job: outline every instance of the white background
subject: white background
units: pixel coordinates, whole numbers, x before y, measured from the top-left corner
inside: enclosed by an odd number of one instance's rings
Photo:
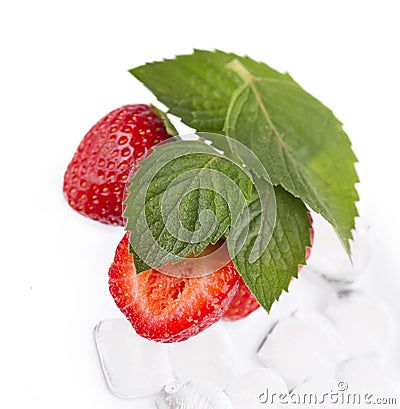
[[[399,223],[399,116],[400,74],[399,49],[400,30],[398,1],[374,1],[268,0],[180,2],[176,1],[37,1],[2,2],[0,7],[1,189],[1,273],[0,296],[1,325],[0,370],[0,407],[12,408],[133,407],[131,402],[121,401],[109,394],[102,379],[93,345],[92,328],[101,319],[120,316],[107,290],[107,270],[123,230],[96,224],[81,217],[69,209],[62,195],[63,173],[83,135],[101,116],[125,103],[155,102],[153,96],[126,71],[145,62],[190,52],[193,48],[220,49],[248,55],[281,71],[288,71],[303,87],[330,107],[344,124],[360,162],[357,168],[362,182],[360,189],[362,205],[374,227],[378,241],[372,251],[374,271],[369,277],[371,287],[399,314],[400,271],[398,265]],[[400,356],[395,356],[395,364],[400,367]]]

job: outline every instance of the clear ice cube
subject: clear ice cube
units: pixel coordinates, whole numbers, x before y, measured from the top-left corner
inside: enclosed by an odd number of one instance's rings
[[[338,408],[338,404],[335,401],[336,397],[331,398],[330,392],[336,393],[338,390],[338,381],[334,378],[330,376],[325,377],[314,377],[310,378],[298,385],[291,392],[291,401],[295,407],[305,409],[326,408],[333,409]]]
[[[308,378],[314,376],[328,376],[333,373],[336,367],[346,356],[345,351],[344,340],[330,321],[320,313],[314,312],[296,312],[289,317],[278,322],[267,336],[258,351],[258,358],[263,365],[276,371],[285,381],[290,390]]]
[[[188,340],[171,345],[170,352],[170,358],[173,371],[177,378],[183,381],[188,381],[194,379],[200,379],[209,381],[215,383],[224,389],[227,387],[232,377],[234,364],[234,354],[232,342],[224,327],[220,321],[209,328]]]
[[[156,343],[145,339],[136,334],[129,322],[125,318],[104,320],[98,323],[94,330],[94,336],[102,370],[107,384],[113,394],[122,398],[137,398],[151,395],[159,391],[161,387],[175,379],[170,368],[168,356],[168,345]]]
[[[351,243],[352,261],[348,256],[336,234],[333,228],[323,217],[316,213],[312,213],[314,224],[314,244],[309,258],[307,264],[311,269],[321,275],[329,281],[341,283],[353,283],[361,274],[369,262],[371,243],[371,239],[370,228],[363,219],[359,218],[356,221],[356,228],[353,233],[354,239]]]
[[[400,399],[399,391],[400,387],[399,374],[393,372],[388,368],[383,367],[378,361],[370,357],[352,357],[339,365],[336,373],[336,377],[345,387],[346,394],[347,393],[371,394],[375,397],[389,398],[394,397]],[[399,399],[396,403],[400,403]],[[368,407],[372,406],[370,403]]]
[[[288,389],[282,378],[271,369],[263,368],[253,368],[237,376],[230,387],[228,393],[233,403],[235,409],[254,409],[267,407],[270,408],[277,408],[288,407],[280,403],[278,397],[284,395],[288,395]]]
[[[298,279],[295,279],[290,283],[289,292],[284,292],[277,303],[273,305],[271,312],[275,313],[276,307],[278,307],[281,299],[285,301],[284,306],[286,310],[290,305],[294,310],[312,310],[323,311],[330,303],[336,299],[336,289],[326,280],[319,275],[315,274],[308,266],[304,266],[298,274]]]
[[[335,326],[339,332],[344,338],[349,355],[358,356],[369,354],[376,354],[383,347],[391,332],[391,319],[385,306],[380,302],[372,297],[357,291],[350,291],[350,292],[342,294],[326,309],[325,314]]]
[[[167,385],[166,384],[159,394],[156,400],[156,405],[158,409],[234,409],[231,401],[225,392],[217,385],[207,381],[194,380],[186,382],[177,380]]]

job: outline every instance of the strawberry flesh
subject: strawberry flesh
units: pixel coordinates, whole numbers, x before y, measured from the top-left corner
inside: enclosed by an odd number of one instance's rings
[[[153,269],[141,273],[137,275],[132,256],[129,252],[129,237],[127,232],[117,248],[114,261],[109,271],[109,284],[110,292],[118,306],[130,322],[137,333],[146,338],[160,342],[177,342],[185,340],[205,329],[220,319],[230,304],[237,291],[239,276],[232,262],[215,272],[204,276],[189,278],[183,278],[167,275]]]

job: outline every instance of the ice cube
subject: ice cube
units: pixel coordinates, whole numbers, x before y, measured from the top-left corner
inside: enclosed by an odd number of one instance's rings
[[[258,358],[263,365],[276,371],[285,381],[290,390],[303,381],[312,376],[330,376],[338,364],[346,357],[344,341],[331,322],[321,314],[316,312],[296,312],[289,317],[278,322],[265,339],[258,352]]]
[[[183,381],[188,381],[194,379],[201,379],[213,382],[225,389],[230,382],[233,372],[233,361],[234,355],[232,342],[221,322],[219,322],[195,336],[185,341],[171,345],[170,352],[171,365],[177,378]]]
[[[297,385],[295,389],[291,391],[290,398],[291,403],[296,407],[304,409],[313,409],[317,407],[334,409],[338,407],[337,403],[335,403],[335,397],[331,400],[331,392],[335,393],[337,391],[338,381],[329,375],[328,377],[314,377],[310,378],[298,385]]]
[[[285,308],[289,305],[293,305],[293,311],[298,310],[312,310],[323,311],[332,301],[336,299],[336,289],[326,280],[314,272],[305,265],[298,274],[298,279],[295,279],[290,283],[289,292],[282,293],[280,300],[285,300]],[[275,314],[275,311],[279,305],[279,302],[273,305],[272,310]]]
[[[256,353],[262,340],[264,339],[266,334],[276,321],[276,319],[272,319],[270,315],[261,307],[244,319],[233,321],[221,321],[231,340],[233,345],[235,357],[234,360],[235,372],[240,373],[248,369],[259,366],[259,362],[257,358]],[[251,337],[247,335],[251,333]]]
[[[371,394],[376,398],[380,397],[385,398],[390,398],[395,397],[400,399],[399,393],[400,389],[399,375],[386,368],[379,364],[374,358],[368,357],[353,357],[340,364],[336,373],[336,377],[343,386],[342,388],[346,393]]]
[[[228,393],[233,403],[235,409],[254,409],[266,407],[270,408],[287,407],[287,404],[281,403],[279,400],[279,396],[288,395],[288,389],[282,378],[271,369],[263,368],[253,368],[237,376],[230,387]]]
[[[385,342],[389,337],[391,330],[391,320],[385,306],[380,302],[369,296],[358,291],[355,291],[340,295],[326,310],[325,314],[335,326],[339,332],[344,338],[349,355],[359,356],[366,354],[375,354],[382,348]]]
[[[365,219],[359,218],[356,221],[356,228],[353,233],[354,239],[351,243],[352,261],[348,256],[336,234],[332,226],[319,214],[312,213],[314,224],[314,242],[310,257],[306,263],[309,267],[330,281],[342,283],[352,283],[359,277],[367,265],[369,261],[371,242],[370,228],[366,223]]]
[[[194,380],[186,382],[183,382],[178,380],[166,385],[159,394],[156,400],[156,405],[158,409],[233,409],[232,403],[226,393],[219,387],[217,385],[207,381]]]
[[[98,323],[94,330],[95,342],[104,376],[107,384],[113,394],[123,398],[135,398],[147,396],[158,392],[162,386],[175,379],[170,368],[168,357],[168,346],[147,340],[137,335],[126,318],[105,320]]]

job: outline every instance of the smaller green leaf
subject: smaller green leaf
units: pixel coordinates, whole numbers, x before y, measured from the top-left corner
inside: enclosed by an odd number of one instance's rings
[[[274,230],[267,247],[256,261],[252,262],[249,261],[260,230],[260,225],[262,218],[262,214],[259,195],[254,191],[249,207],[250,213],[250,219],[249,234],[245,234],[243,249],[233,257],[233,261],[238,271],[259,303],[269,312],[275,300],[278,300],[283,290],[287,291],[291,278],[297,276],[299,264],[305,264],[305,254],[306,246],[310,246],[310,231],[311,227],[306,208],[302,201],[296,198],[279,186],[275,190],[277,210]],[[228,243],[228,249],[231,255],[235,253],[234,242]],[[240,232],[237,232],[237,240],[241,240]]]
[[[133,256],[133,257],[137,275],[138,274],[141,272],[151,269],[151,266],[150,266],[143,261],[137,253],[136,253],[131,244],[129,244],[129,251]]]

